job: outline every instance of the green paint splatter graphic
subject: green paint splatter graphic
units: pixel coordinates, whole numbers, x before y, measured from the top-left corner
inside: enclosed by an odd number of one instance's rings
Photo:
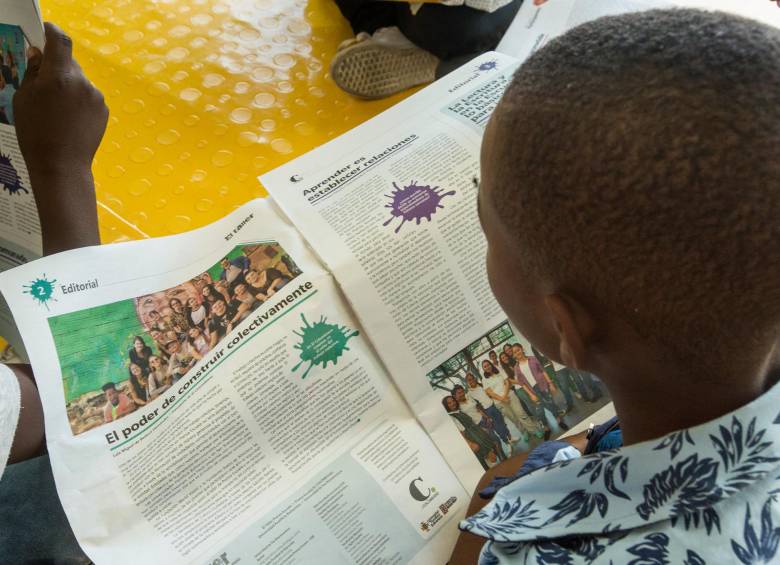
[[[24,285],[24,293],[29,294],[38,302],[48,308],[48,302],[53,299],[54,285],[57,281],[55,280],[48,280],[45,274],[40,278],[36,279],[29,284],[31,285]]]
[[[327,323],[323,315],[318,322],[310,325],[303,314],[300,314],[304,324],[300,332],[293,332],[301,338],[301,343],[293,346],[300,351],[300,362],[293,367],[293,372],[305,362],[309,362],[309,366],[301,377],[306,378],[310,370],[316,365],[321,364],[324,369],[330,361],[336,366],[337,360],[348,349],[347,345],[348,339],[360,335],[357,330],[351,330],[345,326]]]

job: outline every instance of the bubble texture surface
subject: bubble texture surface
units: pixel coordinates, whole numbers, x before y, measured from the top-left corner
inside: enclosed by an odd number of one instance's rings
[[[74,40],[74,54],[88,76],[104,94],[111,113],[108,129],[94,164],[102,242],[106,243],[177,233],[213,222],[250,199],[267,194],[256,177],[350,129],[403,98],[408,92],[382,101],[362,102],[340,91],[328,76],[329,63],[339,43],[353,34],[331,0],[49,0],[43,3],[44,18],[60,25]]]

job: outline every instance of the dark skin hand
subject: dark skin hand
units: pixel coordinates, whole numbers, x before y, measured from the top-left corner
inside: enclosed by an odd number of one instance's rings
[[[490,502],[480,497],[478,493],[490,484],[495,477],[501,477],[514,476],[526,461],[529,453],[525,453],[510,458],[502,462],[485,472],[474,491],[466,516],[473,516]],[[466,532],[461,532],[448,563],[450,565],[473,565],[478,562],[480,552],[486,540],[479,536]],[[582,453],[586,450],[587,442],[587,431],[560,439],[569,443]]]
[[[27,165],[40,219],[44,255],[100,243],[99,237],[94,184],[91,167],[93,158],[106,129],[108,110],[101,94],[84,75],[79,65],[72,57],[72,41],[56,25],[45,23],[46,45],[43,53],[34,48],[30,50],[27,73],[14,99],[16,130],[21,152]],[[8,463],[15,463],[41,454],[44,450],[44,432],[42,407],[30,365],[10,365],[19,382],[22,398],[20,416]]]
[[[32,51],[26,75],[14,99],[17,134],[21,151],[27,165],[41,223],[44,255],[80,247],[99,244],[95,191],[91,168],[93,159],[105,131],[108,118],[108,110],[101,94],[85,76],[77,62],[72,58],[72,40],[54,24],[46,23],[46,46],[44,52]]]

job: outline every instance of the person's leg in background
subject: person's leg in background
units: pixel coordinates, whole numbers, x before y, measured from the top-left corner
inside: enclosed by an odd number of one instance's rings
[[[403,34],[418,47],[435,55],[441,61],[436,70],[436,78],[442,77],[482,53],[495,49],[521,6],[523,0],[512,0],[506,5],[491,13],[464,6],[449,6],[434,4],[424,4],[414,16],[408,8],[402,12],[397,25]]]
[[[590,389],[592,401],[596,401],[604,396],[603,386],[596,376],[586,372],[582,372],[582,377],[585,382]]]
[[[92,562],[79,547],[63,510],[56,491],[48,454],[7,466],[0,482],[0,554],[2,563],[48,563],[64,565],[87,564]]]
[[[334,0],[337,6],[344,17],[349,23],[355,36],[362,32],[372,34],[380,28],[393,26],[397,25],[397,19],[400,5],[396,2],[390,2],[366,0]]]
[[[495,48],[520,7],[522,0],[512,0],[505,6],[491,13],[464,6],[449,6],[425,4],[414,15],[407,3],[358,0],[335,0],[338,6],[356,34],[356,38],[343,42],[331,64],[331,75],[337,85],[350,94],[369,99],[386,97],[416,85],[429,82],[446,74],[481,53]]]
[[[548,372],[548,376],[552,372],[551,379],[562,394],[565,404],[565,411],[570,411],[574,405],[574,400],[571,388],[571,384],[567,378],[567,374],[560,371],[556,372],[555,370]]]

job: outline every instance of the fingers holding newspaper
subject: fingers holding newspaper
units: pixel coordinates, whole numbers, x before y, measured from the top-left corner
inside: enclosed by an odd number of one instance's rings
[[[108,118],[108,109],[101,93],[87,78],[72,55],[72,40],[55,24],[45,23],[46,44],[42,52],[36,48],[30,48],[27,72],[13,101],[19,147],[27,166],[41,222],[44,255],[68,249],[99,243],[94,185],[91,168],[93,159],[105,131]]]
[[[14,99],[14,106],[20,147],[31,174],[36,171],[47,172],[75,169],[90,170],[93,158],[105,132],[108,116],[108,110],[101,92],[90,82],[72,55],[72,39],[57,26],[47,22],[45,26],[46,34],[46,45],[42,53],[37,48],[32,48],[27,73]]]

